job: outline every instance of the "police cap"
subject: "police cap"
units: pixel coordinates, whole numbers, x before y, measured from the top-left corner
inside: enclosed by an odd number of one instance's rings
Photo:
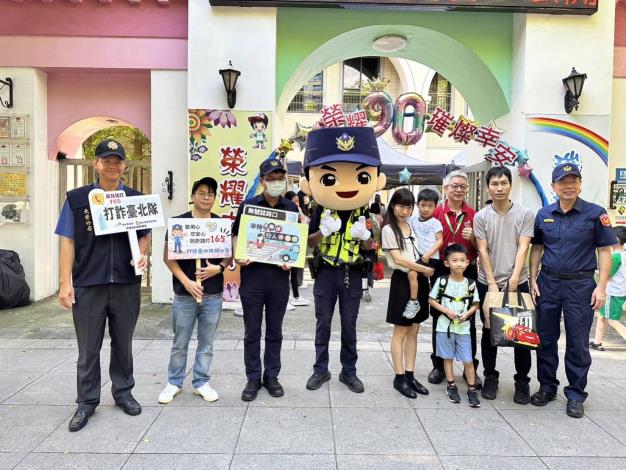
[[[103,158],[111,156],[119,156],[122,160],[126,160],[126,156],[125,151],[123,147],[118,141],[111,139],[106,139],[101,141],[96,148],[95,153],[95,158]]]
[[[552,174],[552,183],[559,181],[565,177],[569,175],[573,175],[581,178],[580,168],[575,164],[569,163],[563,163],[558,165],[553,169]]]
[[[307,138],[304,161],[304,168],[307,168],[333,162],[341,162],[358,163],[376,167],[381,165],[380,155],[374,131],[371,127],[332,127],[316,129],[310,132]]]
[[[260,165],[259,170],[259,176],[262,177],[270,173],[278,171],[279,172],[285,173],[287,172],[280,161],[275,158],[273,159],[267,159],[263,161]]]

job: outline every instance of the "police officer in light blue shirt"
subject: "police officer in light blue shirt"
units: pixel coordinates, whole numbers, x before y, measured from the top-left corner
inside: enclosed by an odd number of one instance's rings
[[[126,154],[121,144],[113,139],[105,139],[96,147],[94,165],[98,178],[96,183],[80,187],[68,192],[55,232],[60,238],[60,276],[59,301],[64,308],[71,309],[76,333],[79,354],[77,364],[77,409],[69,423],[69,431],[76,432],[84,427],[100,402],[101,383],[100,354],[107,321],[111,342],[110,374],[112,394],[116,405],[122,408],[125,413],[135,416],[141,413],[141,406],[134,398],[131,392],[134,385],[132,347],[132,339],[141,304],[141,276],[135,275],[127,232],[96,236],[88,198],[89,192],[98,187],[106,191],[123,190],[127,196],[141,195],[138,191],[123,185],[121,179],[125,169]],[[147,262],[144,254],[150,246],[150,230],[138,230],[139,246],[142,255],[138,267],[143,269]]]
[[[606,296],[606,287],[611,261],[610,246],[617,243],[606,210],[595,204],[585,201],[579,197],[582,183],[580,170],[575,164],[566,163],[556,166],[552,173],[552,188],[560,200],[539,210],[536,219],[530,259],[530,273],[531,291],[537,303],[538,317],[538,329],[541,345],[537,352],[537,371],[540,388],[531,398],[532,405],[543,406],[555,399],[559,384],[556,374],[558,366],[558,342],[560,334],[560,317],[563,312],[566,337],[565,368],[568,384],[563,390],[568,400],[566,412],[570,417],[579,418],[584,415],[583,403],[588,395],[585,391],[587,376],[591,363],[588,342],[594,312],[604,304]],[[599,263],[599,279],[596,286],[594,275]],[[540,260],[541,270],[537,276]]]

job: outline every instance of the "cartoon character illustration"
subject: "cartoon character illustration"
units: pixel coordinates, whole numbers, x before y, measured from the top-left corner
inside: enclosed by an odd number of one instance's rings
[[[172,225],[171,234],[174,240],[174,248],[173,253],[182,253],[182,247],[183,229],[182,225],[178,224]]]
[[[256,244],[255,245],[258,249],[262,249],[263,248],[265,244],[264,239],[264,234],[262,233],[258,233],[257,236]]]
[[[299,254],[299,250],[300,248],[298,244],[291,246],[291,248],[286,248],[279,253],[278,255],[285,263],[294,262],[297,260]]]
[[[506,325],[503,327],[504,333],[505,338],[511,341],[518,343],[526,343],[537,347],[540,343],[538,333],[534,332],[529,328],[523,325],[517,324],[515,325]]]
[[[265,131],[267,128],[269,120],[267,115],[264,113],[260,113],[255,115],[247,117],[253,131],[248,137],[254,139],[255,143],[252,148],[262,149],[266,149],[265,144],[267,141],[267,137]]]

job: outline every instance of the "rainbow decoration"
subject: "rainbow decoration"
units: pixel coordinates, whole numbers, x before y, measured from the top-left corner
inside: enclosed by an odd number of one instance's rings
[[[574,123],[552,118],[540,117],[536,117],[529,120],[534,127],[536,132],[545,132],[563,136],[578,141],[591,149],[596,154],[600,157],[604,164],[608,166],[608,152],[609,142],[599,135],[589,129]]]

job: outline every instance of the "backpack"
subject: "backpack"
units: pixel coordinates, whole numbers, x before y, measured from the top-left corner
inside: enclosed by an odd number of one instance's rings
[[[476,287],[476,283],[468,279],[468,295],[464,297],[453,297],[445,293],[449,278],[448,274],[439,277],[439,287],[436,299],[440,305],[444,297],[445,298],[458,302],[466,302],[465,310],[467,310],[471,304],[473,300]],[[447,333],[448,337],[450,337],[450,329],[452,322],[451,320],[448,326]]]
[[[25,274],[18,255],[15,251],[5,250],[0,249],[0,309],[5,309],[15,307],[29,305],[30,289],[25,279]]]

